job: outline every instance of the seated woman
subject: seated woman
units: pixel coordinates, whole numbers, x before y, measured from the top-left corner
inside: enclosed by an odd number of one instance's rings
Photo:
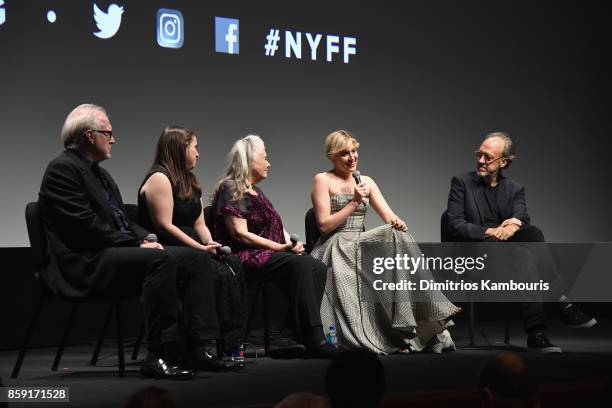
[[[300,241],[292,245],[289,234],[285,231],[280,217],[269,200],[256,185],[267,178],[269,166],[265,146],[261,138],[255,135],[249,135],[235,143],[228,156],[228,164],[223,176],[213,190],[211,197],[216,216],[215,227],[215,235],[220,242],[230,245],[243,263],[246,274],[260,274],[276,282],[285,293],[290,303],[290,315],[296,340],[302,343],[311,354],[321,356],[332,354],[334,350],[326,345],[319,312],[326,278],[326,266],[308,255],[301,255],[305,249]]]
[[[453,323],[445,321],[460,310],[446,299],[440,291],[421,292],[418,299],[412,299],[410,291],[398,291],[392,295],[368,291],[368,295],[376,298],[366,298],[361,291],[368,286],[361,283],[372,281],[372,272],[361,271],[361,263],[356,260],[373,254],[362,254],[364,245],[372,244],[372,251],[387,251],[377,256],[393,257],[406,254],[412,257],[420,257],[420,251],[407,229],[405,222],[396,215],[388,205],[375,182],[370,177],[362,176],[359,185],[353,175],[357,168],[359,143],[347,131],[339,130],[327,136],[325,143],[327,156],[333,164],[333,169],[316,175],[311,194],[318,227],[322,234],[311,252],[313,257],[321,260],[328,268],[328,278],[321,308],[322,323],[326,326],[334,324],[339,341],[347,347],[366,348],[376,352],[392,353],[397,352],[421,351],[426,348],[439,353],[444,349],[455,349],[454,344],[446,328]],[[387,224],[368,231],[363,231],[366,212],[370,205]],[[411,279],[432,279],[431,272],[419,269]]]
[[[197,148],[197,138],[193,131],[184,127],[172,126],[164,129],[159,139],[153,165],[147,174],[139,191],[138,199],[140,220],[145,228],[156,233],[160,242],[167,245],[187,246],[210,253],[214,275],[215,291],[218,295],[216,312],[226,354],[239,354],[239,347],[246,313],[245,306],[245,289],[242,265],[235,256],[217,257],[217,249],[220,245],[212,239],[211,233],[205,222],[201,201],[201,187],[192,172],[199,156]]]

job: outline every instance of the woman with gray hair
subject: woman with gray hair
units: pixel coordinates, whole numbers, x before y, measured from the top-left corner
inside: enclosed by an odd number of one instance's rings
[[[263,140],[258,135],[249,135],[235,142],[228,156],[228,163],[223,175],[216,185],[211,195],[212,204],[215,212],[214,235],[219,242],[230,246],[243,263],[246,277],[258,275],[275,281],[287,296],[290,303],[290,311],[295,339],[304,345],[310,354],[320,356],[332,354],[334,350],[326,345],[319,311],[326,279],[326,266],[321,262],[303,253],[304,247],[302,242],[291,242],[291,237],[283,226],[282,220],[270,201],[256,185],[267,178],[270,165]]]

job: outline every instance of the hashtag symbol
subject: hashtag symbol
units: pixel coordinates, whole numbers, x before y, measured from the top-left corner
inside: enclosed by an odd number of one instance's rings
[[[279,47],[278,46],[278,42],[280,39],[279,30],[277,29],[270,29],[270,31],[266,38],[267,41],[264,48],[265,48],[265,55],[268,56],[274,56],[276,51]]]

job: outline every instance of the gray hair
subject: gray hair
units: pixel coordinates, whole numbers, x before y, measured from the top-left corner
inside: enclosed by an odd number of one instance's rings
[[[252,187],[249,179],[252,164],[255,158],[255,154],[265,147],[263,140],[257,135],[251,134],[235,142],[227,157],[227,164],[222,176],[213,189],[211,193],[211,201],[214,201],[222,185],[227,184],[231,186],[232,190],[231,200],[233,201],[241,199],[246,191]]]
[[[98,129],[101,125],[100,118],[94,113],[98,112],[107,115],[107,114],[104,108],[100,106],[92,104],[81,104],[71,111],[66,118],[61,131],[61,139],[65,148],[70,149],[78,148],[79,139],[87,129]]]
[[[515,145],[513,141],[510,137],[508,133],[500,131],[495,131],[497,132],[492,132],[487,134],[484,140],[486,140],[495,137],[501,138],[504,142],[503,156],[507,162],[506,169],[510,164],[516,158],[515,149]]]

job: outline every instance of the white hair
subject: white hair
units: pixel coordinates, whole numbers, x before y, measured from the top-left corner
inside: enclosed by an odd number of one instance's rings
[[[81,104],[71,111],[66,118],[61,131],[61,139],[65,148],[73,149],[78,147],[79,138],[83,135],[86,130],[91,129],[97,129],[102,126],[99,116],[95,113],[101,113],[107,116],[105,108],[92,104]]]
[[[211,193],[211,201],[214,201],[222,185],[226,184],[230,186],[233,191],[231,197],[232,201],[241,199],[246,191],[252,187],[250,181],[251,167],[257,153],[264,149],[265,145],[262,139],[258,135],[250,134],[245,137],[235,142],[227,157],[227,164],[222,176],[213,189]]]

